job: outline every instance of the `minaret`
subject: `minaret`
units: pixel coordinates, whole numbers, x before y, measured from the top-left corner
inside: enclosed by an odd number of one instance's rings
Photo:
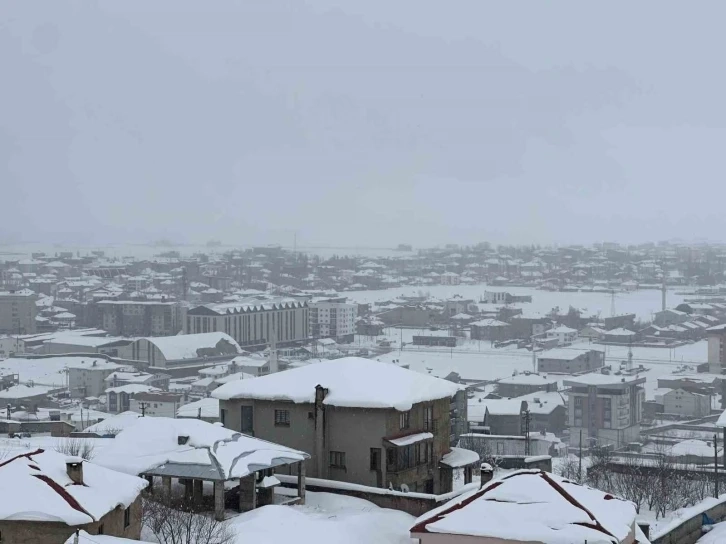
[[[277,373],[279,370],[277,348],[276,346],[277,338],[274,315],[273,314],[272,327],[272,338],[270,339],[269,346],[270,352],[268,360],[269,364],[269,370],[270,374]]]

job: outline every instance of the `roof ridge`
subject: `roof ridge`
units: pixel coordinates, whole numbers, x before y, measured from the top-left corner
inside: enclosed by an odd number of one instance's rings
[[[32,476],[44,482],[57,493],[74,509],[89,516],[93,522],[98,521],[94,516],[89,513],[86,509],[82,507],[80,503],[61,486],[46,474],[33,474]]]

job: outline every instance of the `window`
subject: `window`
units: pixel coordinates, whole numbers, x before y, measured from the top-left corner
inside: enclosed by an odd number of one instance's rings
[[[370,448],[370,470],[377,471],[381,469],[381,453],[380,448]]]
[[[220,409],[220,421],[222,424],[222,426],[225,426],[226,420],[226,409]]]
[[[400,429],[405,429],[409,427],[410,413],[409,411],[405,412],[401,412],[399,415],[399,425]]]
[[[129,507],[124,510],[124,529],[129,527],[131,523],[131,516],[130,507]]]
[[[345,469],[346,467],[345,452],[330,451],[329,457],[329,461],[330,467],[337,468]]]
[[[240,432],[247,434],[254,435],[253,424],[253,410],[252,406],[241,406],[241,423]]]
[[[281,426],[290,427],[290,410],[274,410],[274,422],[275,426]]]
[[[424,408],[424,430],[428,431],[432,431],[434,428],[433,405]]]
[[[104,533],[104,525],[102,524],[101,523],[98,527],[97,535],[103,535]]]

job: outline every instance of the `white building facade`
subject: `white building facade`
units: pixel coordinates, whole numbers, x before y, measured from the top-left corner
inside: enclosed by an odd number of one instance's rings
[[[357,315],[357,304],[335,301],[311,301],[308,305],[310,310],[309,329],[309,335],[313,338],[332,338],[339,342],[352,341],[355,333],[355,322]]]

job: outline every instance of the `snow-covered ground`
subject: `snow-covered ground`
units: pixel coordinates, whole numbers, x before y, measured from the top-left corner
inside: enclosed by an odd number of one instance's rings
[[[351,300],[360,303],[371,303],[394,299],[402,295],[410,296],[425,295],[441,299],[447,299],[457,295],[478,301],[485,291],[505,291],[515,295],[532,295],[532,302],[514,305],[524,309],[528,312],[548,313],[552,308],[558,307],[565,312],[571,305],[592,314],[600,313],[602,317],[611,316],[612,298],[611,293],[587,292],[559,292],[545,291],[527,287],[491,287],[481,284],[479,285],[437,286],[406,286],[379,290],[351,291],[342,293]],[[616,313],[635,313],[638,319],[651,320],[653,313],[661,309],[661,292],[657,290],[639,290],[630,292],[617,292],[615,298]],[[668,307],[674,307],[683,302],[685,296],[676,294],[676,288],[668,291],[667,301]],[[677,288],[679,292],[685,288]]]

